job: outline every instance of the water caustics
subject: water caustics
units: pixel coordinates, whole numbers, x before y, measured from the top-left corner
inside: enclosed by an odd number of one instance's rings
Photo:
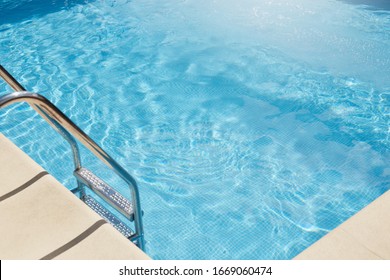
[[[43,93],[134,175],[139,183],[143,207],[147,252],[155,259],[287,259],[291,258],[390,188],[389,144],[390,60],[390,11],[349,1],[317,0],[284,0],[208,1],[204,0],[132,1],[57,1],[54,7],[47,1],[28,1],[32,12],[18,17],[0,17],[0,53],[2,61],[27,89]],[[71,167],[57,158],[59,154],[64,160],[69,156],[61,146],[47,150],[30,139],[38,139],[47,143],[59,141],[50,131],[43,135],[33,128],[37,121],[25,106],[0,112],[0,130],[69,187],[74,183],[66,174]],[[16,1],[2,1],[4,9],[24,10]],[[7,92],[5,85],[0,84],[0,93]],[[91,165],[97,165],[90,159],[85,160]]]

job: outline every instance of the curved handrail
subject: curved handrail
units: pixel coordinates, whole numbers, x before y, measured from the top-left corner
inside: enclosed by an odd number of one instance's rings
[[[61,134],[64,139],[70,144],[73,153],[73,157],[75,169],[79,169],[81,166],[81,162],[79,149],[76,141],[73,136],[60,126],[55,120],[50,118],[39,106],[34,104],[30,104],[31,107],[41,115],[41,117],[45,119],[57,132]],[[0,77],[4,79],[4,80],[11,88],[17,92],[22,92],[27,90],[1,65],[0,66]],[[79,184],[79,190],[83,193],[81,186]]]
[[[65,130],[66,133],[76,138],[98,158],[102,161],[116,173],[129,185],[133,199],[134,213],[135,234],[131,238],[138,241],[138,245],[142,250],[144,247],[144,237],[139,192],[137,184],[133,177],[110,156],[96,143],[75,124],[53,104],[43,96],[38,94],[25,91],[21,91],[8,94],[0,97],[0,108],[19,102],[26,102],[30,104],[32,108],[42,115],[42,113],[49,119],[48,123],[58,131]]]

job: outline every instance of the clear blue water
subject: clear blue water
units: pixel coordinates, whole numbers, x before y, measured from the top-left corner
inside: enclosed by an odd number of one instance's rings
[[[390,13],[383,5],[367,6],[362,1],[304,0],[210,1],[206,0],[128,1],[19,1],[1,0],[0,5],[0,61],[29,90],[42,93],[62,110],[126,168],[139,182],[143,209],[148,253],[155,259],[290,259],[390,188],[389,140],[390,88]],[[66,145],[24,104],[0,111],[0,130],[71,189],[74,185],[71,157]],[[119,181],[87,154],[83,161],[112,184]],[[0,94],[10,91],[4,83],[0,83]]]

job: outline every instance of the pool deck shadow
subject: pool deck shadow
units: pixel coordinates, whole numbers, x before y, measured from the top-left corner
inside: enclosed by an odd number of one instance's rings
[[[388,0],[341,0],[339,1],[344,2],[349,4],[362,5],[366,5],[370,8],[376,10],[385,10],[390,11],[390,1]]]
[[[0,25],[4,24],[8,24],[28,20],[32,18],[37,16],[41,16],[59,11],[63,9],[67,9],[79,4],[84,4],[96,1],[94,0],[41,0],[39,1],[17,1],[17,5],[12,1],[0,3]]]
[[[342,224],[294,258],[296,260],[379,260],[381,259],[390,260],[390,190],[389,190]]]

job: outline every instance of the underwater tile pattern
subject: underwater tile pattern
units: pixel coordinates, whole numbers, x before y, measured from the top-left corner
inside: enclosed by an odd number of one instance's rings
[[[7,1],[0,2],[0,48],[1,62],[28,90],[41,93],[54,103],[132,174],[140,185],[148,254],[154,259],[290,259],[390,188],[389,142],[390,86],[390,12],[331,0],[261,1],[152,0],[116,1]],[[0,130],[69,188],[75,187],[71,157],[67,144],[24,104],[0,110]],[[83,163],[111,185],[118,185],[122,192],[129,195],[125,185],[86,152]],[[0,94],[10,92],[4,83],[0,83]]]

